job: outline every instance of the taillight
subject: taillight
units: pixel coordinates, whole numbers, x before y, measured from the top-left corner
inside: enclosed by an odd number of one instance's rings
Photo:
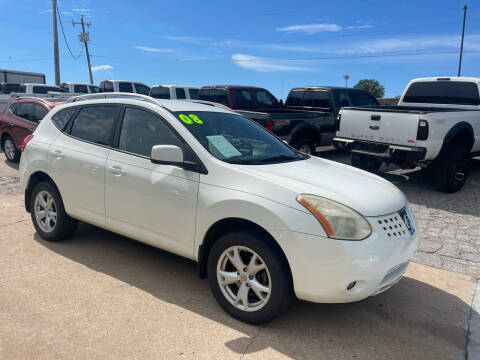
[[[336,123],[336,130],[339,131],[340,129],[341,114],[339,113],[336,120],[337,120]]]
[[[265,125],[265,127],[268,131],[273,132],[273,124],[272,120],[266,120]]]
[[[429,130],[428,122],[425,120],[420,120],[418,125],[417,134],[417,140],[427,140],[428,136]]]
[[[32,134],[27,136],[23,139],[23,140],[21,148],[22,152],[26,149],[25,148],[29,141],[33,139],[34,135]]]

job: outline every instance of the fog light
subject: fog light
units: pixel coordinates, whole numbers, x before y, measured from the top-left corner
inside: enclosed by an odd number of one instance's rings
[[[350,290],[354,288],[356,284],[356,281],[351,282],[347,287],[347,290]]]

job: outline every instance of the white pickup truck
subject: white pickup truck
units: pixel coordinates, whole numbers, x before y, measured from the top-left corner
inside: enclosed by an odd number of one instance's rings
[[[456,192],[465,184],[469,169],[469,158],[480,155],[480,78],[456,77],[436,77],[434,78],[421,78],[410,81],[399,101],[398,106],[382,106],[374,108],[362,107],[344,107],[338,115],[336,136],[333,140],[334,146],[351,151],[352,165],[373,172],[377,172],[383,162],[396,164],[403,168],[411,168],[418,166],[431,169],[433,184],[437,190],[445,192]]]

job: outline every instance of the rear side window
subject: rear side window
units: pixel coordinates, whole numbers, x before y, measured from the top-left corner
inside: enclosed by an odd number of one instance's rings
[[[102,84],[102,92],[113,92],[114,90],[113,83],[109,81],[107,81]]]
[[[252,102],[252,98],[250,90],[246,89],[236,89],[233,91],[236,105],[239,108],[252,108],[253,106]]]
[[[74,93],[88,93],[88,89],[86,85],[74,85]]]
[[[9,109],[14,115],[17,107],[18,107],[18,103],[14,103],[10,105]]]
[[[133,87],[131,83],[124,82],[120,82],[122,83],[119,83],[119,92],[122,92],[133,93]]]
[[[228,106],[227,95],[227,91],[224,89],[201,89],[199,93],[199,99],[207,101],[220,103]]]
[[[38,122],[42,120],[48,112],[48,111],[46,108],[39,104],[35,104],[33,114],[33,120],[34,122]]]
[[[175,90],[176,94],[176,98],[179,99],[186,99],[186,95],[185,90],[184,88],[176,88]]]
[[[60,131],[64,131],[66,125],[73,115],[77,109],[77,107],[71,107],[60,111],[57,113],[52,117],[52,121],[54,124]]]
[[[198,96],[198,99],[201,100],[207,101],[211,101],[210,98],[210,90],[208,89],[200,89]]]
[[[445,104],[468,105],[480,105],[480,101],[479,92],[477,84],[470,82],[451,81],[447,80],[443,81],[433,81],[412,83],[405,94],[403,101],[413,103]]]
[[[190,99],[195,100],[197,100],[199,95],[199,89],[191,88],[189,88],[189,91]]]
[[[303,91],[291,91],[288,96],[286,101],[286,105],[289,106],[302,106],[303,100]]]
[[[165,123],[163,119],[147,111],[134,108],[126,108],[123,119],[119,141],[119,149],[135,154],[150,157],[153,145],[175,145],[184,148],[183,143],[179,138]]]
[[[340,108],[345,107],[349,107],[354,105],[353,97],[351,93],[352,92],[347,92],[341,91],[343,92],[337,92],[336,95],[336,99],[337,107]]]
[[[265,90],[257,90],[256,92],[257,106],[260,107],[271,107],[277,105],[277,100],[270,93]]]
[[[170,99],[170,92],[169,88],[165,87],[153,87],[150,92],[150,96],[154,98],[161,99]]]
[[[135,85],[136,93],[144,95],[149,95],[150,91],[150,88],[148,86],[141,84],[136,83]]]
[[[354,94],[355,106],[366,107],[371,107],[378,106],[379,104],[377,100],[372,96],[368,94],[360,93],[356,93]]]
[[[100,90],[98,86],[89,86],[90,92],[91,93],[93,94],[101,92],[100,91]]]
[[[74,120],[71,131],[71,135],[77,138],[101,145],[110,145],[113,133],[113,128],[118,111],[118,106],[91,106],[89,107],[83,107]]]
[[[27,102],[22,102],[24,103],[19,103],[16,109],[15,110],[15,115],[26,120],[32,121],[33,105],[33,103]]]
[[[35,94],[46,94],[51,91],[52,92],[62,92],[62,89],[59,87],[40,86],[33,86],[32,91]]]

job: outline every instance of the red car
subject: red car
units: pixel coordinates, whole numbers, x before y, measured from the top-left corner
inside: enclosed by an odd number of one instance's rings
[[[45,99],[41,98],[21,98],[16,100],[11,101],[0,115],[0,142],[1,150],[4,151],[7,160],[11,162],[18,162],[21,154],[21,146],[24,138],[32,133],[36,128],[38,124],[49,111],[55,106],[63,103],[64,99],[59,99],[49,98]]]

